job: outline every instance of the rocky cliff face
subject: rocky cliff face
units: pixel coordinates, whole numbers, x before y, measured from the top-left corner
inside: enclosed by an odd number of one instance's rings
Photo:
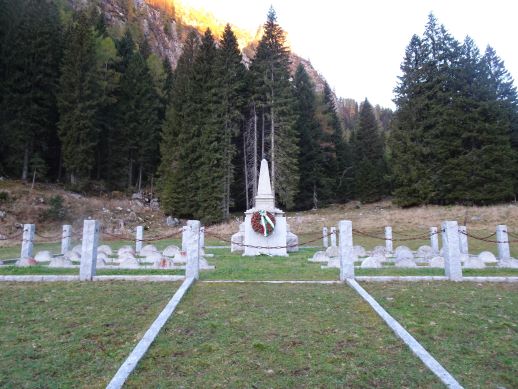
[[[163,58],[167,58],[174,69],[182,52],[183,43],[189,31],[193,30],[197,31],[195,27],[187,25],[175,17],[170,2],[163,1],[164,6],[157,6],[161,2],[157,0],[98,0],[97,5],[102,13],[109,28],[117,33],[122,34],[129,24],[138,27],[138,31],[145,37],[153,52]],[[315,84],[317,91],[322,92],[325,80],[313,67],[309,61],[292,53],[292,71],[294,72],[299,63],[302,63]],[[244,60],[245,64],[249,64],[254,51],[254,44],[251,44],[243,49]],[[68,0],[75,9],[86,6],[94,0]],[[169,11],[164,8],[165,4],[169,4]]]

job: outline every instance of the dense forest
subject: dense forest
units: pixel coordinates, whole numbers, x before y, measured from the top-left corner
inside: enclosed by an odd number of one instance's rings
[[[395,90],[396,112],[371,105],[367,99],[359,105],[351,99],[337,99],[327,83],[319,93],[303,65],[292,69],[285,34],[271,8],[251,62],[244,61],[233,30],[228,24],[220,38],[207,29],[202,35],[193,28],[183,43],[182,53],[174,70],[169,62],[155,54],[142,34],[133,25],[117,35],[108,28],[104,15],[94,7],[74,11],[60,1],[0,0],[0,116],[0,176],[61,182],[76,191],[149,190],[158,192],[164,212],[180,217],[195,217],[209,224],[229,217],[231,211],[252,207],[261,158],[269,160],[276,203],[288,209],[309,209],[354,199],[369,202],[391,195],[403,206],[431,203],[489,203],[512,199],[518,191],[518,99],[512,79],[493,49],[488,47],[483,56],[469,37],[461,45],[431,15],[423,36],[413,36],[405,52],[400,80]]]

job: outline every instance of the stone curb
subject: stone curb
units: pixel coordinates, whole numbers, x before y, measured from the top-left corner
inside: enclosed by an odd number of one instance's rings
[[[185,276],[175,275],[115,275],[111,276],[94,276],[92,281],[125,281],[148,282],[167,282],[180,281],[185,279]],[[0,275],[0,282],[70,282],[79,281],[79,276],[73,275],[16,275],[10,276],[4,275]]]
[[[185,280],[181,286],[176,292],[163,310],[159,315],[127,358],[123,363],[115,375],[105,389],[118,389],[122,387],[129,376],[136,367],[138,363],[145,354],[155,339],[162,328],[170,317],[185,294],[196,280],[190,277],[185,279]]]
[[[462,389],[463,388],[449,372],[414,338],[389,314],[381,306],[377,301],[354,280],[348,279],[346,281],[350,287],[354,289],[375,311],[380,317],[393,331],[411,350],[448,388]]]

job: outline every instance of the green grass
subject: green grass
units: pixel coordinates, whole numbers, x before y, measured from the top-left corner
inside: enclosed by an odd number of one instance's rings
[[[0,275],[79,275],[79,268],[50,268],[46,266],[38,265],[27,267],[6,266],[0,268]],[[185,270],[168,269],[97,269],[96,274],[99,275],[185,275]]]
[[[355,269],[355,275],[358,276],[445,276],[445,269],[420,267],[416,268],[404,268],[388,267],[390,268],[372,269]],[[463,276],[518,276],[518,269],[510,269],[491,267],[483,269],[463,269]]]
[[[347,387],[361,388],[442,387],[438,381],[357,295],[345,285],[275,285],[253,284],[208,284],[198,283],[187,295],[126,384],[127,388],[228,388],[324,388]]]
[[[105,386],[178,287],[179,283],[155,283],[108,282],[104,283],[0,284],[0,330],[1,342],[0,365],[0,388],[100,388]]]
[[[491,284],[435,282],[431,283],[406,284],[400,283],[363,283],[364,288],[370,293],[448,370],[456,377],[463,386],[473,388],[518,388],[518,284]]]
[[[216,269],[211,271],[202,271],[200,275],[200,279],[205,280],[338,280],[338,269],[320,269],[321,264],[307,261],[314,253],[316,249],[302,249],[297,253],[290,253],[289,257],[270,257],[265,255],[254,257],[245,257],[238,253],[230,253],[230,249],[212,249],[207,251],[215,254],[215,258],[207,258],[208,263],[216,265]]]

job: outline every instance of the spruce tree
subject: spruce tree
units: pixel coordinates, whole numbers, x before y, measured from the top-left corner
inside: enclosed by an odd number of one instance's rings
[[[257,47],[256,53],[250,68],[253,81],[253,98],[261,111],[262,125],[264,129],[262,140],[266,147],[270,164],[272,187],[278,201],[288,208],[292,207],[296,193],[299,178],[298,159],[298,141],[294,126],[296,119],[295,110],[295,101],[291,82],[289,50],[286,44],[285,33],[277,22],[275,11],[270,8],[263,30],[263,35]]]
[[[295,202],[298,209],[317,209],[320,204],[327,200],[328,193],[323,192],[327,188],[321,183],[325,182],[324,172],[324,155],[321,144],[323,136],[321,124],[316,120],[316,100],[315,89],[303,65],[299,64],[296,70],[294,78],[295,94],[298,102],[297,109],[297,115],[296,129],[298,133],[299,143],[299,169],[305,173],[300,176],[297,198]]]
[[[363,202],[371,202],[379,200],[382,196],[384,192],[384,179],[385,169],[383,140],[371,105],[366,98],[360,109],[359,126],[353,136],[353,143],[354,155],[353,159],[354,179],[354,189],[356,198]]]
[[[223,165],[224,174],[223,179],[223,192],[222,217],[227,220],[230,215],[230,209],[233,204],[232,191],[232,187],[234,180],[237,151],[236,143],[244,117],[243,113],[246,102],[247,92],[247,76],[246,69],[242,62],[242,56],[238,44],[237,39],[229,24],[227,24],[220,42],[216,63],[217,99],[218,105],[219,117],[222,122],[219,124],[223,130],[223,143],[221,152],[224,156]]]
[[[55,95],[59,77],[59,64],[61,53],[61,32],[58,11],[53,3],[31,0],[10,1],[4,0],[0,4],[2,10],[0,20],[0,110],[1,128],[0,165],[4,164],[6,173],[25,179],[36,169],[38,177],[44,176],[48,168],[53,168],[55,174],[59,160],[59,143],[56,135],[57,107]]]
[[[59,126],[59,135],[62,145],[63,163],[69,175],[71,184],[77,184],[80,179],[88,179],[93,169],[95,158],[95,150],[98,144],[99,130],[96,122],[100,101],[99,75],[96,60],[95,33],[88,16],[84,11],[80,11],[75,17],[66,34],[59,93],[58,98],[60,115]]]
[[[162,140],[160,144],[161,160],[159,171],[160,177],[159,183],[161,203],[165,213],[179,217],[192,217],[192,203],[196,201],[195,194],[192,190],[195,179],[192,175],[193,168],[197,165],[192,165],[190,159],[192,149],[186,146],[193,141],[190,129],[190,123],[195,110],[192,104],[195,92],[193,86],[194,72],[193,68],[199,45],[199,41],[196,32],[192,31],[188,36],[174,74],[173,86],[164,124],[162,130]]]

